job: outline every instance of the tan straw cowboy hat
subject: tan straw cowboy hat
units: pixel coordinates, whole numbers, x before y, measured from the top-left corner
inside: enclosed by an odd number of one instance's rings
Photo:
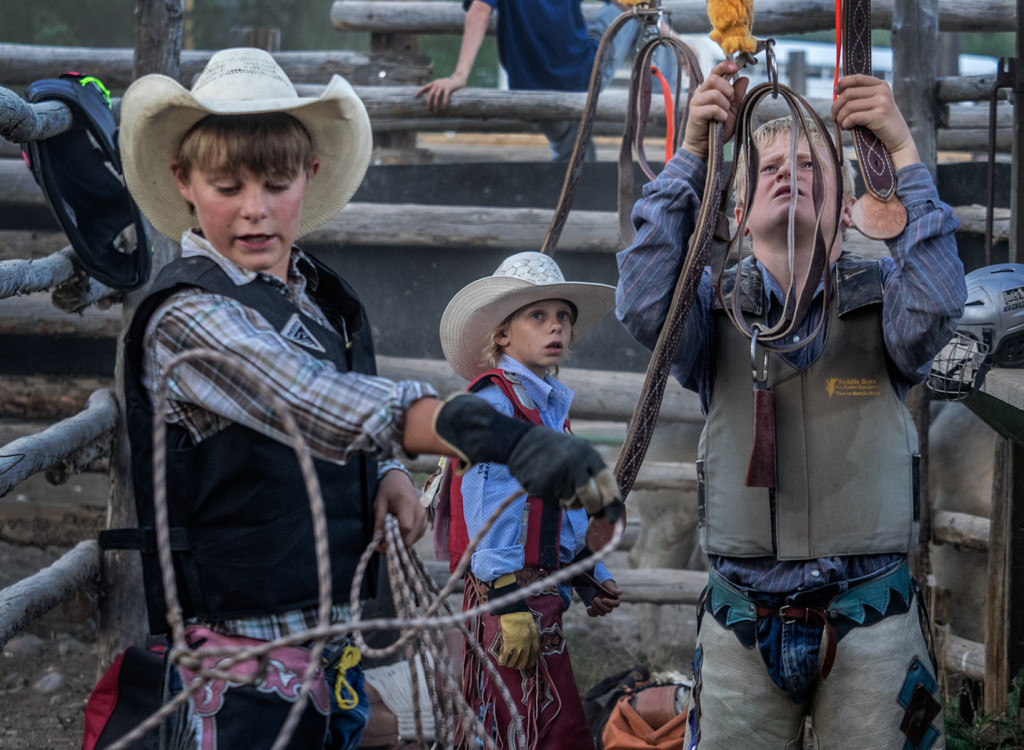
[[[447,306],[441,318],[440,335],[444,355],[455,372],[466,380],[471,380],[486,370],[485,350],[490,344],[489,335],[504,319],[523,306],[546,299],[562,299],[572,304],[577,312],[573,325],[574,336],[577,340],[614,307],[615,286],[588,282],[567,282],[553,257],[530,250],[507,257],[492,275],[472,282],[457,292]]]
[[[157,230],[176,241],[197,222],[178,190],[170,168],[185,133],[205,116],[286,112],[301,122],[311,136],[314,154],[320,159],[320,168],[305,194],[299,232],[300,236],[316,229],[339,212],[359,187],[369,162],[372,146],[371,130],[367,111],[349,83],[335,74],[318,97],[300,97],[284,72],[268,52],[250,48],[229,48],[213,55],[190,91],[165,75],[147,75],[132,83],[122,99],[119,140],[126,184],[139,207]]]

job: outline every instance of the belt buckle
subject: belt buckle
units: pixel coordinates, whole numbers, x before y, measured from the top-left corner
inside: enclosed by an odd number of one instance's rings
[[[806,610],[803,618],[796,618],[786,614],[787,611],[794,609],[793,605],[785,604],[778,608],[778,615],[783,625],[796,623],[802,621],[806,621]]]

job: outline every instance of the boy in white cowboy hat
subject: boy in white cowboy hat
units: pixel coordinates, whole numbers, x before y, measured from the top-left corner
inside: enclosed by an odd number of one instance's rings
[[[269,53],[253,49],[231,49],[215,53],[190,92],[163,75],[145,76],[130,87],[123,98],[120,139],[127,185],[141,209],[159,231],[182,244],[182,257],[162,269],[138,307],[125,340],[125,385],[139,528],[108,538],[107,548],[130,548],[130,537],[141,550],[151,631],[163,634],[169,627],[157,560],[152,548],[153,502],[152,422],[159,392],[166,390],[167,492],[176,583],[189,643],[257,643],[305,631],[315,624],[318,589],[305,485],[282,419],[246,374],[255,374],[286,402],[313,456],[324,503],[332,568],[333,622],[345,622],[349,590],[359,557],[388,512],[397,517],[406,544],[423,535],[426,519],[409,476],[395,459],[420,452],[456,455],[463,467],[482,460],[500,460],[551,504],[582,505],[609,517],[620,508],[611,474],[588,445],[550,430],[527,430],[464,395],[440,403],[430,385],[377,378],[366,312],[349,286],[328,268],[293,245],[296,238],[322,225],[344,206],[360,184],[370,158],[371,136],[367,112],[349,84],[335,75],[318,97],[301,98]],[[268,672],[259,687],[213,682],[214,704],[194,695],[189,722],[197,746],[269,748],[295,698],[296,681]],[[358,744],[368,709],[359,667],[351,667],[334,683],[333,667],[313,686],[312,699],[289,747],[353,747]],[[230,356],[240,367],[227,366],[196,355],[207,350]],[[303,649],[282,649],[279,655],[301,671]],[[356,696],[355,707],[339,708],[334,695]],[[525,457],[551,455],[539,470]]]
[[[568,428],[568,412],[574,393],[553,377],[573,341],[595,325],[614,306],[614,287],[602,284],[566,281],[552,257],[537,252],[522,252],[506,258],[492,275],[470,283],[453,297],[442,316],[440,333],[444,354],[456,373],[472,382],[468,390],[506,416],[560,430]],[[473,625],[477,640],[484,646],[519,711],[529,748],[581,748],[593,746],[562,632],[562,614],[571,601],[571,587],[562,585],[480,618]],[[535,580],[586,553],[586,513],[553,509],[526,492],[501,513],[475,550],[466,580],[464,610]],[[502,502],[521,486],[505,467],[481,462],[462,477],[448,477],[447,505],[449,561],[453,571],[468,545]],[[499,748],[509,747],[513,718],[492,679],[475,654],[466,651],[462,692]],[[620,592],[601,562],[585,585],[577,586],[591,616],[604,615],[618,605]]]

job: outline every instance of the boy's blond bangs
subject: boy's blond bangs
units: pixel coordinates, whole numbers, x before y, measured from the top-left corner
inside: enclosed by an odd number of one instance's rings
[[[312,141],[308,132],[297,119],[285,113],[263,113],[259,114],[219,116],[211,115],[202,119],[186,133],[179,148],[178,164],[182,174],[187,177],[195,168],[209,177],[234,174],[244,170],[254,175],[293,179],[302,173],[311,176],[314,157]]]
[[[790,139],[794,129],[792,116],[786,116],[771,120],[763,124],[754,132],[753,139],[754,147],[760,150],[782,138]],[[747,154],[745,149],[739,153],[736,162],[733,195],[736,207],[742,209],[745,205],[747,189]],[[841,170],[844,204],[855,198],[855,181],[854,173],[848,160],[843,159]],[[815,122],[811,120],[804,120],[813,141],[823,146],[828,135],[821,133]]]

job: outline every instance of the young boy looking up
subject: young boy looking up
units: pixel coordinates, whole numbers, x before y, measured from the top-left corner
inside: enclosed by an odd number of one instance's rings
[[[161,233],[181,242],[182,257],[163,268],[137,308],[126,338],[125,384],[137,508],[150,627],[155,634],[168,631],[160,573],[150,539],[154,520],[152,423],[163,376],[167,376],[167,492],[176,580],[189,643],[245,645],[303,632],[315,624],[318,592],[311,525],[304,482],[282,419],[247,376],[256,376],[286,402],[313,457],[324,502],[332,570],[333,622],[345,622],[349,592],[359,557],[388,512],[396,517],[407,545],[423,534],[426,519],[409,476],[395,459],[420,452],[457,455],[462,465],[497,459],[551,503],[586,504],[595,512],[618,495],[608,470],[588,445],[551,430],[528,429],[464,395],[441,404],[429,384],[376,377],[370,326],[356,294],[339,276],[293,243],[337,214],[360,185],[371,155],[371,134],[367,112],[349,84],[336,75],[318,97],[301,98],[269,53],[253,49],[230,49],[214,55],[190,91],[165,76],[145,76],[130,87],[123,100],[120,137],[127,187],[145,215]],[[225,700],[212,712],[199,693],[190,720],[197,746],[269,748],[296,694],[273,686],[299,684],[271,674],[262,689],[217,682]],[[369,710],[358,665],[339,677],[350,684],[359,704],[346,710],[333,703],[333,666],[314,687],[311,702],[290,747],[356,747]],[[171,368],[175,357],[204,350],[225,354],[240,365],[238,369],[207,359],[188,359]],[[301,671],[304,649],[281,649],[279,661]]]
[[[456,373],[472,382],[468,390],[506,416],[560,430],[566,429],[573,392],[554,377],[575,337],[581,336],[614,306],[614,288],[603,284],[566,281],[552,257],[536,252],[522,252],[506,258],[492,275],[470,283],[453,297],[441,319],[441,337],[444,354]],[[463,611],[533,582],[586,553],[586,513],[550,509],[523,491],[504,466],[480,463],[460,478],[451,479],[447,552],[454,571],[467,546],[510,494],[521,493],[498,517],[474,551],[465,586]],[[570,585],[554,586],[505,609],[483,615],[470,626],[503,680],[522,721],[528,748],[581,748],[593,746],[565,642],[561,617],[572,601]],[[464,656],[463,695],[499,748],[512,747],[513,718],[485,666],[467,649]],[[577,586],[591,616],[602,616],[618,605],[620,592],[602,563],[596,564],[593,575],[605,588]],[[463,735],[460,746],[473,746]]]
[[[683,386],[699,393],[707,419],[698,452],[700,542],[711,563],[693,664],[695,677],[685,748],[799,747],[807,714],[820,747],[833,748],[944,747],[936,684],[906,558],[918,536],[916,431],[903,403],[910,387],[926,378],[931,359],[951,337],[965,301],[964,276],[953,235],[959,224],[941,200],[886,83],[860,75],[841,79],[831,115],[842,129],[863,126],[874,132],[891,155],[898,176],[897,196],[907,211],[906,229],[887,243],[891,256],[872,261],[845,252],[841,231],[827,250],[834,295],[823,310],[823,284],[817,278],[813,303],[787,342],[799,348],[767,352],[767,385],[774,393],[775,447],[773,488],[747,486],[744,479],[754,431],[750,340],[729,321],[705,268],[670,371]],[[634,208],[635,242],[619,254],[618,317],[640,343],[654,347],[700,208],[707,164],[709,123],[721,122],[729,139],[748,79],[733,80],[736,63],[721,62],[693,97],[684,144]],[[811,151],[801,135],[796,163],[790,161],[791,124],[767,124],[755,140],[760,155],[757,190],[750,205],[737,204],[737,219],[745,218],[753,257],[745,260],[736,284],[747,319],[769,326],[779,321],[792,274],[800,278],[811,254],[815,220],[810,187]],[[792,172],[797,174],[793,269],[787,256]],[[835,165],[825,165],[826,196],[835,184]],[[839,218],[848,225],[852,200],[848,191]],[[824,237],[832,237],[832,214],[826,205]]]

